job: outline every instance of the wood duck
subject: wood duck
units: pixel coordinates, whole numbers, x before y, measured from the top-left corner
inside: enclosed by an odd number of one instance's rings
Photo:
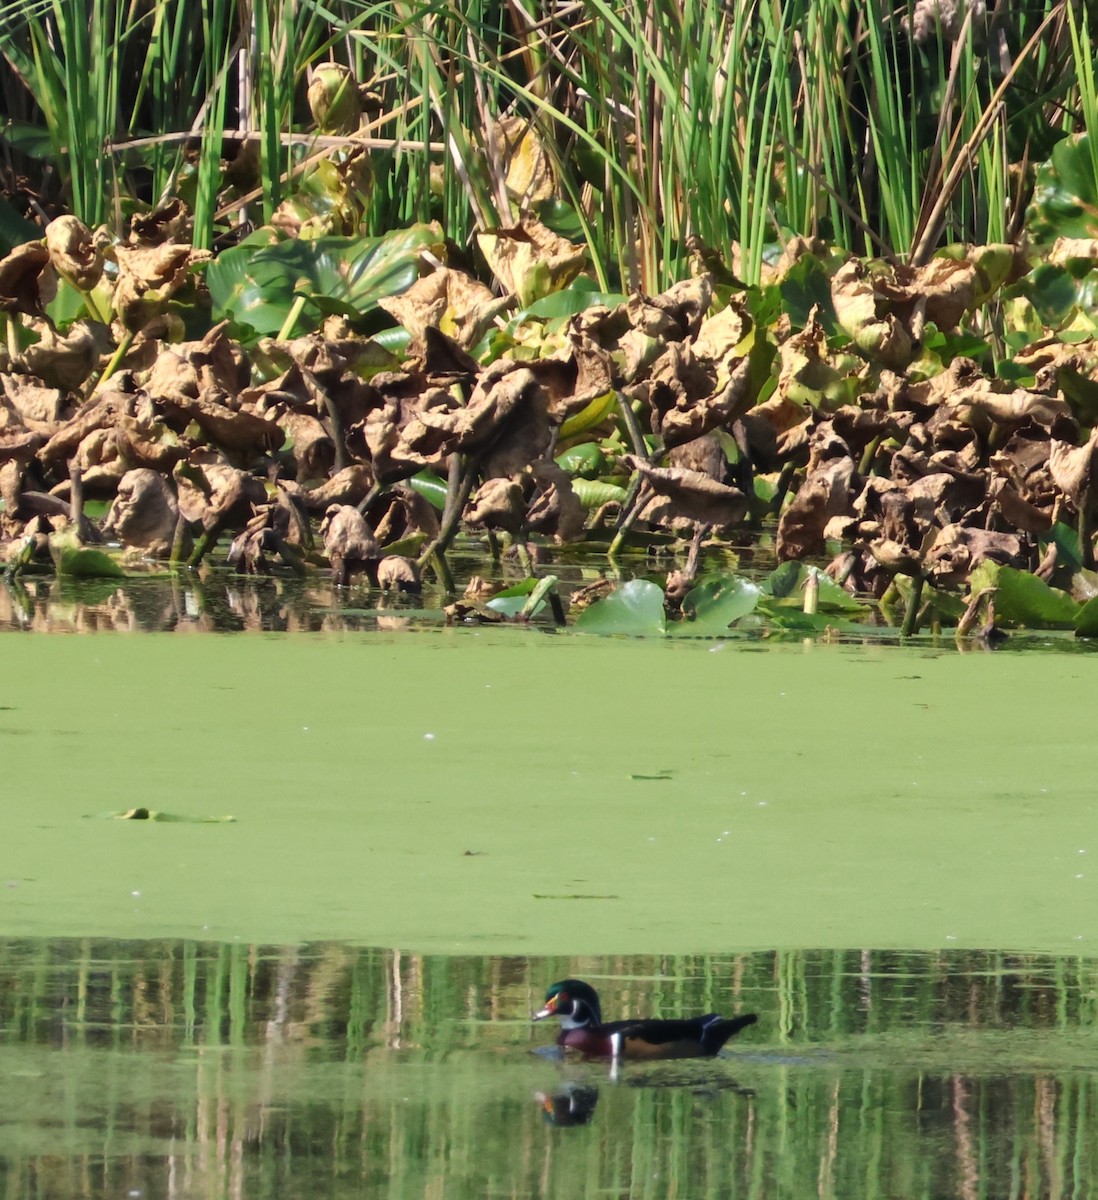
[[[548,990],[544,1007],[532,1016],[535,1022],[556,1015],[562,1024],[556,1043],[562,1047],[575,1049],[588,1058],[635,1059],[649,1060],[715,1056],[731,1036],[757,1021],[757,1014],[747,1014],[729,1019],[713,1014],[687,1019],[649,1019],[603,1022],[597,992],[588,984],[580,980],[568,979],[552,984]]]

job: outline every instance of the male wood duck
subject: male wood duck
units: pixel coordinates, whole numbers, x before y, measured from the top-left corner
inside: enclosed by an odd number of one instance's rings
[[[757,1021],[757,1014],[747,1014],[729,1019],[713,1014],[687,1019],[649,1019],[603,1022],[597,992],[588,984],[580,980],[568,979],[553,984],[548,990],[544,1007],[532,1016],[535,1022],[556,1015],[562,1024],[556,1043],[561,1047],[575,1049],[588,1058],[635,1059],[649,1060],[715,1056],[731,1036]]]

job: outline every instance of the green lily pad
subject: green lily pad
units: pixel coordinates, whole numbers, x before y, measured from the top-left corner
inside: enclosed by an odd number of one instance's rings
[[[572,488],[584,509],[598,508],[607,503],[614,502],[623,502],[627,494],[626,489],[616,484],[601,480],[589,480],[575,477],[572,481]]]
[[[570,447],[556,456],[555,463],[571,475],[592,478],[596,476],[606,468],[606,458],[599,444],[594,442],[587,442]]]
[[[689,592],[683,600],[683,611],[685,619],[674,631],[681,636],[710,637],[728,634],[731,624],[756,609],[761,593],[759,586],[740,576],[728,575],[704,580]]]
[[[125,572],[116,560],[104,551],[82,545],[73,529],[67,528],[50,535],[49,548],[58,576],[74,578],[107,578],[112,579],[125,578]]]
[[[760,607],[771,613],[778,609],[803,608],[805,584],[809,574],[809,565],[798,561],[789,561],[776,568],[761,585],[763,596],[771,598],[762,602]],[[828,576],[818,570],[817,575],[819,589],[817,607],[818,612],[852,613],[861,611],[862,605]]]
[[[1098,597],[1094,597],[1081,606],[1075,618],[1074,624],[1076,636],[1090,638],[1098,637]]]
[[[782,311],[788,315],[792,327],[796,330],[805,329],[813,308],[817,309],[817,317],[828,337],[844,336],[844,332],[838,322],[831,295],[830,275],[826,266],[820,259],[811,254],[804,254],[796,261],[779,284]]]
[[[264,336],[280,332],[298,296],[305,296],[321,312],[341,312],[354,317],[373,310],[380,298],[402,293],[418,278],[420,255],[425,249],[440,257],[445,253],[438,229],[430,225],[417,225],[379,237],[348,238],[328,236],[311,240],[289,239],[269,246],[242,245],[221,254],[206,270],[206,281],[213,300],[215,318],[228,317]]]
[[[513,328],[517,328],[528,318],[549,321],[570,317],[597,305],[612,308],[624,303],[627,297],[619,293],[605,293],[600,290],[597,283],[587,276],[579,276],[568,286],[544,296],[516,314],[511,323]]]
[[[618,403],[617,393],[611,389],[589,402],[582,410],[566,420],[561,427],[561,437],[570,438],[594,428],[604,420]]]
[[[1052,587],[1033,573],[995,564],[986,559],[972,573],[969,580],[970,593],[974,595],[983,588],[996,587],[995,610],[996,619],[1005,624],[1035,628],[1072,628],[1080,611],[1080,605],[1067,593]]]
[[[1027,213],[1027,228],[1033,242],[1053,242],[1057,237],[1078,238],[1093,238],[1098,236],[1098,183],[1090,150],[1088,133],[1061,140],[1054,148],[1050,159],[1037,166],[1033,197]]]
[[[539,584],[539,579],[530,577],[497,593],[486,602],[486,607],[507,617],[512,618],[522,613],[530,596]],[[544,601],[538,607],[543,607]]]
[[[634,579],[623,584],[611,595],[592,604],[580,614],[575,626],[578,632],[603,635],[624,635],[637,637],[663,636],[666,631],[663,590],[657,584],[641,579]]]

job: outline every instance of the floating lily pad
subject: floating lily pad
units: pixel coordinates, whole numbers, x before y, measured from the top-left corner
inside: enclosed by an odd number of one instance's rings
[[[776,568],[761,585],[762,592],[771,599],[762,605],[768,612],[777,608],[803,608],[805,586],[810,568],[808,564],[795,561],[789,561]],[[817,577],[819,589],[817,607],[819,612],[860,612],[863,606],[828,576],[817,570]]]
[[[82,578],[125,578],[125,571],[111,555],[101,550],[85,546],[79,540],[73,528],[66,528],[51,535],[49,539],[50,552],[59,577]]]
[[[662,636],[666,633],[663,589],[648,580],[634,579],[623,584],[611,595],[592,604],[581,613],[575,627],[579,632],[604,635],[618,634],[637,637]]]
[[[688,593],[683,602],[684,622],[674,630],[678,635],[701,637],[725,635],[734,622],[755,610],[761,594],[759,586],[740,576],[730,575],[704,580]]]

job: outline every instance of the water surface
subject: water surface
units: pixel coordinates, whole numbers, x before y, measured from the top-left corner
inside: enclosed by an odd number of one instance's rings
[[[1098,965],[1092,960],[966,952],[803,951],[773,954],[567,959],[425,957],[332,944],[277,948],[168,940],[47,942],[0,940],[0,1194],[24,1197],[450,1197],[804,1197],[1047,1197],[1092,1195],[1098,1179],[1092,1124],[1098,1055],[1093,1036]],[[761,1019],[718,1060],[625,1066],[614,1078],[604,1064],[561,1064],[533,1052],[553,1035],[527,1018],[552,979],[578,972],[599,985],[607,1011],[625,1015],[754,1010]]]
[[[0,637],[0,735],[6,784],[0,793],[0,927],[7,935],[215,939],[277,945],[328,939],[448,954],[682,953],[862,946],[1093,952],[1098,895],[1094,657],[732,642],[661,643],[560,636],[524,629],[404,634]],[[183,819],[172,822],[113,819],[137,806]]]

